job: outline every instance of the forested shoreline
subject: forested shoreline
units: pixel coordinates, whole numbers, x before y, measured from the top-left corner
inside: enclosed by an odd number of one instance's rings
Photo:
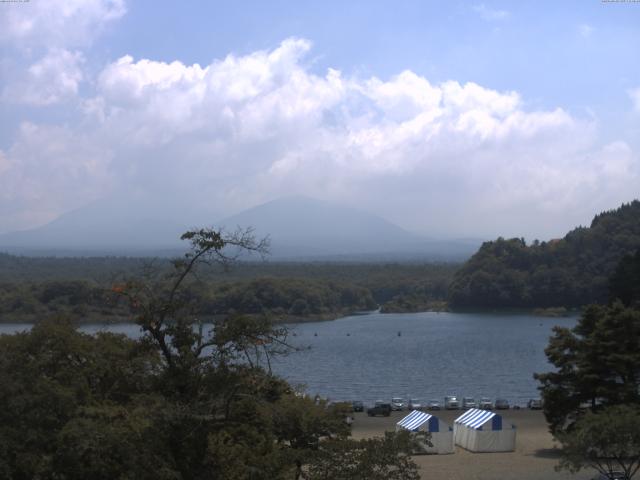
[[[491,242],[485,242],[476,254],[457,271],[449,290],[449,303],[452,308],[551,308],[556,307],[577,308],[594,303],[606,303],[609,296],[609,280],[621,260],[627,255],[633,254],[640,246],[640,201],[635,200],[616,209],[596,215],[589,227],[579,227],[571,231],[563,238],[544,242],[534,241],[530,246],[522,239],[515,238],[509,239],[500,238]]]
[[[357,312],[380,308],[384,311],[423,311],[431,305],[440,310],[444,308],[448,287],[459,264],[437,263],[432,264],[308,263],[240,262],[227,271],[216,268],[203,268],[197,279],[190,281],[189,291],[193,301],[199,305],[199,316],[207,318],[232,313],[265,316],[276,322],[327,320]],[[171,266],[169,259],[152,259],[117,257],[73,258],[33,258],[0,254],[0,322],[36,323],[46,317],[64,315],[87,322],[121,322],[130,320],[128,311],[113,291],[113,287],[133,277],[164,274]]]

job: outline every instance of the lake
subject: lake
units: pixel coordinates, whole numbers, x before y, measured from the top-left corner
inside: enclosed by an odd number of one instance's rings
[[[299,347],[312,347],[276,361],[273,369],[291,382],[306,384],[308,392],[339,400],[361,399],[370,404],[377,399],[389,400],[393,396],[443,400],[445,395],[502,397],[523,405],[529,398],[539,396],[533,373],[547,371],[551,368],[544,353],[554,325],[570,327],[576,324],[577,318],[547,318],[528,315],[461,313],[428,313],[411,314],[374,314],[346,317],[335,321],[291,325],[296,336],[291,341]]]
[[[534,372],[543,372],[551,369],[543,353],[554,325],[573,327],[578,317],[550,318],[519,314],[465,313],[380,314],[376,313],[345,317],[334,321],[291,324],[291,343],[300,350],[273,362],[273,370],[294,384],[304,384],[308,393],[336,400],[362,400],[369,404],[378,399],[389,400],[393,396],[443,400],[445,395],[502,397],[523,406],[529,398],[538,396],[537,385],[532,376]],[[81,330],[91,333],[104,329],[120,332],[136,338],[139,334],[138,326],[131,324],[83,325]],[[24,325],[0,324],[0,333],[10,333],[30,327]]]

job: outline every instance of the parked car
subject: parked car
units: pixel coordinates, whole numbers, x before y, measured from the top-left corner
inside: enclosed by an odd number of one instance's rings
[[[394,411],[400,411],[404,410],[405,406],[405,403],[403,399],[399,397],[393,397],[391,401],[391,406]]]
[[[375,402],[375,406],[367,409],[367,416],[390,416],[392,408],[391,409],[391,404],[380,401]]]
[[[445,399],[444,405],[446,410],[455,410],[460,408],[460,406],[459,401],[457,396],[446,396]]]
[[[364,410],[364,405],[362,401],[353,401],[352,403],[353,411],[356,412],[363,412]]]
[[[595,477],[593,477],[593,480],[623,480],[626,478],[624,472],[618,471],[613,471],[612,473],[606,474],[601,473],[599,474]]]
[[[476,408],[476,403],[474,398],[472,397],[465,397],[463,398],[462,407],[464,409],[469,409]]]
[[[427,408],[430,410],[441,410],[441,402],[437,400],[433,399],[428,402]]]
[[[412,410],[420,410],[424,407],[423,406],[420,400],[415,398],[411,399],[410,399],[408,404],[408,408]]]
[[[495,407],[494,406],[492,402],[489,398],[485,397],[483,397],[479,400],[478,404],[478,408],[486,410],[491,410]]]
[[[528,401],[527,406],[529,409],[533,410],[537,410],[542,409],[542,403],[541,399],[533,398]]]
[[[509,409],[510,407],[509,401],[505,399],[501,398],[497,399],[496,398],[495,407],[498,411],[499,410]]]

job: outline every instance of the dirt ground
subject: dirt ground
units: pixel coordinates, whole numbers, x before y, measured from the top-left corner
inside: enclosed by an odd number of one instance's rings
[[[421,478],[426,479],[467,480],[558,480],[564,479],[585,480],[595,477],[595,471],[583,471],[575,475],[565,471],[557,472],[553,469],[558,463],[558,456],[554,441],[548,430],[543,414],[539,411],[519,410],[501,412],[504,424],[511,423],[517,426],[516,443],[516,451],[507,453],[472,453],[456,446],[455,454],[448,455],[425,455],[415,456],[414,461],[421,467]],[[397,422],[409,412],[393,412],[391,417],[370,417],[362,413],[356,413],[352,432],[355,439],[382,436],[384,431],[393,431]],[[431,412],[450,425],[456,417],[460,415],[462,411]]]

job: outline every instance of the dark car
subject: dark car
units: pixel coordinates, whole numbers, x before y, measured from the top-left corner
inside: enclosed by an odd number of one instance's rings
[[[510,407],[509,401],[505,399],[501,398],[495,400],[495,409],[498,410],[502,410],[509,409]]]
[[[537,410],[542,409],[542,400],[533,398],[528,401],[527,406],[529,409],[533,410]]]
[[[612,473],[606,474],[601,473],[597,476],[592,479],[594,480],[624,480],[626,477],[624,473],[625,472],[617,471],[613,471]]]
[[[373,416],[390,416],[392,410],[391,405],[392,404],[380,402],[376,402],[375,406],[367,409],[367,415],[372,417]]]
[[[353,411],[356,412],[363,412],[364,410],[364,405],[362,401],[353,401],[352,403]]]

